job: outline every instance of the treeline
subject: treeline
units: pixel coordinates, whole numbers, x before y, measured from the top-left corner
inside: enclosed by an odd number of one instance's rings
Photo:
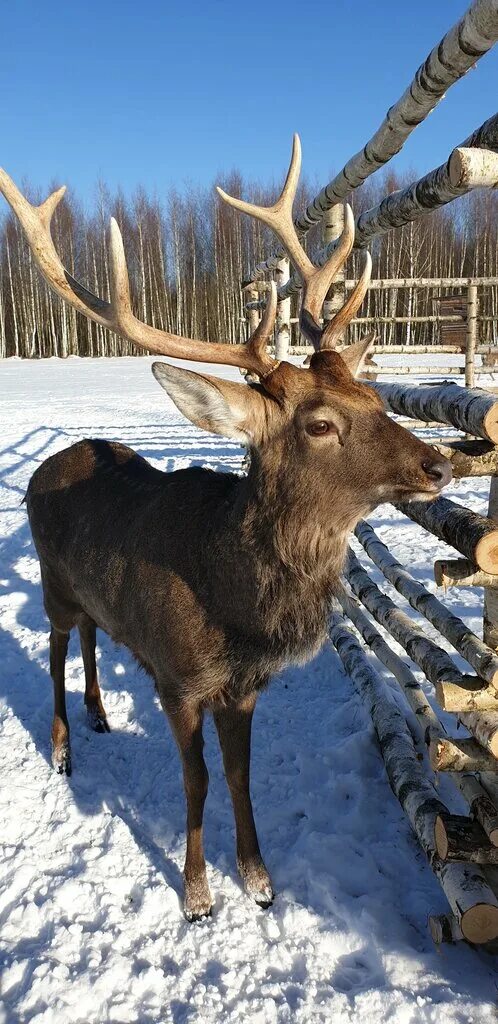
[[[236,342],[246,338],[247,326],[241,283],[254,265],[272,254],[275,243],[269,231],[253,220],[237,214],[218,200],[214,189],[192,188],[182,194],[172,191],[162,203],[141,189],[130,199],[99,184],[91,213],[84,210],[69,192],[56,211],[53,223],[54,242],[66,269],[93,292],[107,299],[109,292],[108,225],[111,214],[120,222],[127,256],[135,312],[145,323],[189,337]],[[130,354],[134,347],[76,313],[51,293],[37,272],[17,220],[7,213],[0,223],[0,357],[93,356]],[[372,251],[374,278],[498,276],[498,194],[481,189],[439,211],[376,240]],[[424,317],[435,313],[432,298],[438,292],[395,290],[369,292],[360,315]],[[378,332],[385,343],[437,343],[439,333],[433,324],[383,325]],[[367,182],[353,196],[355,215],[377,203],[388,193],[407,183],[388,172]],[[228,192],[265,204],[272,202],[276,191],[246,182],[235,171],[221,183]],[[481,314],[489,318],[480,325],[481,340],[496,340],[497,288],[482,290]],[[299,192],[299,209],[312,198],[313,191],[305,181]],[[348,264],[347,275],[354,278],[359,272],[359,257],[355,253]],[[314,230],[307,242],[311,256],[321,241]],[[27,190],[32,202],[44,199]]]

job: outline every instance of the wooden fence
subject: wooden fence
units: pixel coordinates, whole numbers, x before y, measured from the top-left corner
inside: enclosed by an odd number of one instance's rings
[[[498,940],[498,642],[498,399],[486,393],[453,385],[422,387],[373,383],[394,414],[417,417],[419,424],[435,420],[466,432],[472,439],[435,442],[438,449],[451,460],[455,478],[491,476],[488,517],[481,516],[442,496],[431,503],[415,502],[399,508],[407,517],[454,548],[463,558],[435,560],[435,581],[442,586],[484,586],[485,600],[483,640],[400,564],[368,523],[362,521],[354,532],[366,555],[386,580],[433,627],[431,637],[376,584],[370,573],[351,550],[337,597],[339,611],[332,618],[330,638],[354,684],[371,711],[389,779],[446,894],[452,913],[430,918],[431,931],[436,941],[464,938],[475,944]],[[393,650],[372,619],[400,645],[434,688],[436,701],[442,711],[456,713],[469,738],[456,738],[448,733],[437,705],[431,704],[408,663]],[[469,814],[453,815],[438,792],[434,772],[447,772],[469,807]],[[388,686],[344,622],[348,618],[400,689],[412,715],[404,714]],[[459,668],[445,648],[445,640],[468,665],[468,670]],[[433,640],[435,629],[442,639]]]
[[[398,508],[405,516],[452,547],[462,557],[435,560],[436,580],[446,586],[481,586],[485,589],[483,640],[397,561],[369,524],[362,521],[354,533],[366,556],[388,582],[431,625],[431,636],[374,581],[372,572],[350,551],[330,627],[330,639],[372,717],[389,780],[447,897],[451,913],[431,917],[430,924],[435,941],[463,939],[475,944],[498,941],[498,565],[498,399],[482,390],[473,390],[477,356],[484,356],[483,373],[498,369],[498,349],[478,344],[484,334],[496,344],[498,279],[409,279],[371,282],[372,291],[430,289],[441,292],[457,288],[466,293],[465,314],[436,311],[426,316],[368,313],[356,319],[355,328],[423,323],[461,325],[461,344],[421,346],[428,352],[465,353],[465,367],[423,367],[424,374],[465,372],[466,388],[450,383],[408,386],[371,380],[392,413],[418,425],[436,423],[454,427],[467,437],[436,442],[440,450],[451,460],[455,478],[491,476],[488,517],[480,515],[442,496],[430,503],[414,502]],[[401,149],[403,142],[459,77],[498,39],[498,0],[477,0],[417,71],[409,88],[390,110],[372,139],[318,195],[295,224],[301,239],[313,224],[323,222],[323,247],[314,261],[320,266],[333,250],[341,228],[344,197]],[[394,193],[356,219],[355,248],[363,248],[384,232],[402,226],[478,187],[495,187],[498,182],[498,118],[495,114],[451,152],[448,161],[402,191]],[[281,249],[256,267],[246,283],[249,319],[253,330],[261,308],[265,274],[277,275],[279,311],[275,346],[280,359],[290,350],[291,298],[301,288]],[[453,815],[437,789],[436,772],[447,772],[469,808],[467,814]],[[342,279],[330,290],[323,317],[329,320],[355,282]],[[435,701],[430,703],[410,664],[392,648],[391,637],[434,688]],[[449,735],[442,712],[454,712],[468,733],[464,739]],[[349,620],[391,677],[390,687],[345,621]],[[424,356],[420,346],[378,346],[376,356],[400,351]],[[445,646],[450,645],[469,668],[460,668]],[[494,305],[490,308],[478,298],[487,291]],[[403,699],[394,700],[392,686],[398,687]],[[405,368],[390,367],[384,372],[399,373]],[[370,368],[372,377],[380,374],[379,366]]]

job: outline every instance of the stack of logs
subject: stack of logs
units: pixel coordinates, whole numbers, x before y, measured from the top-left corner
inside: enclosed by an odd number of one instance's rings
[[[460,671],[452,657],[380,589],[351,550],[343,579],[337,591],[337,611],[332,615],[330,637],[352,681],[370,710],[391,784],[449,901],[451,913],[429,918],[432,935],[437,942],[464,939],[476,945],[498,941],[498,398],[487,393],[450,384],[431,387],[412,387],[371,382],[392,412],[422,421],[451,425],[466,433],[468,438],[435,444],[439,451],[451,460],[455,478],[491,476],[488,517],[484,517],[442,496],[431,503],[413,502],[398,508],[409,518],[457,550],[463,557],[435,561],[435,581],[441,586],[484,586],[485,599],[483,641],[399,563],[367,522],[361,522],[355,531],[357,540],[388,582],[439,632],[474,672]],[[449,736],[437,710],[433,708],[407,663],[396,653],[373,624],[372,617],[400,644],[434,687],[436,700],[442,710],[456,713],[470,737],[458,739]],[[389,687],[344,621],[349,618],[374,654],[396,680],[413,714],[405,718]],[[469,807],[468,815],[452,815],[437,791],[433,772],[447,772]]]

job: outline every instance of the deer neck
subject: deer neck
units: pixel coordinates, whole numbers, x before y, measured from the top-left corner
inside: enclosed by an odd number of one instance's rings
[[[274,460],[266,460],[257,453],[252,457],[248,476],[242,480],[231,513],[227,518],[224,545],[224,571],[237,578],[246,597],[245,608],[250,607],[254,627],[274,634],[295,636],[298,644],[313,631],[321,636],[325,627],[332,593],[344,561],[349,523],[345,522],[340,508],[339,495],[332,494],[324,509],[305,481],[296,480],[282,458],[276,469]]]

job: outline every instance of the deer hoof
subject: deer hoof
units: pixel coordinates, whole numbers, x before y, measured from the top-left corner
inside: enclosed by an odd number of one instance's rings
[[[58,774],[70,776],[72,772],[71,755],[69,741],[65,741],[57,747],[53,746],[52,753],[52,763],[55,770]]]
[[[246,894],[262,909],[267,909],[272,905],[274,898],[274,894],[270,877],[263,863],[247,867],[245,867],[239,864],[239,872],[243,881]]]
[[[184,909],[184,915],[188,922],[192,923],[212,916],[212,898],[206,880],[199,883],[191,883],[185,888]]]
[[[93,705],[87,706],[87,719],[89,727],[94,731],[98,733],[109,733],[110,729],[105,712],[103,709]]]

